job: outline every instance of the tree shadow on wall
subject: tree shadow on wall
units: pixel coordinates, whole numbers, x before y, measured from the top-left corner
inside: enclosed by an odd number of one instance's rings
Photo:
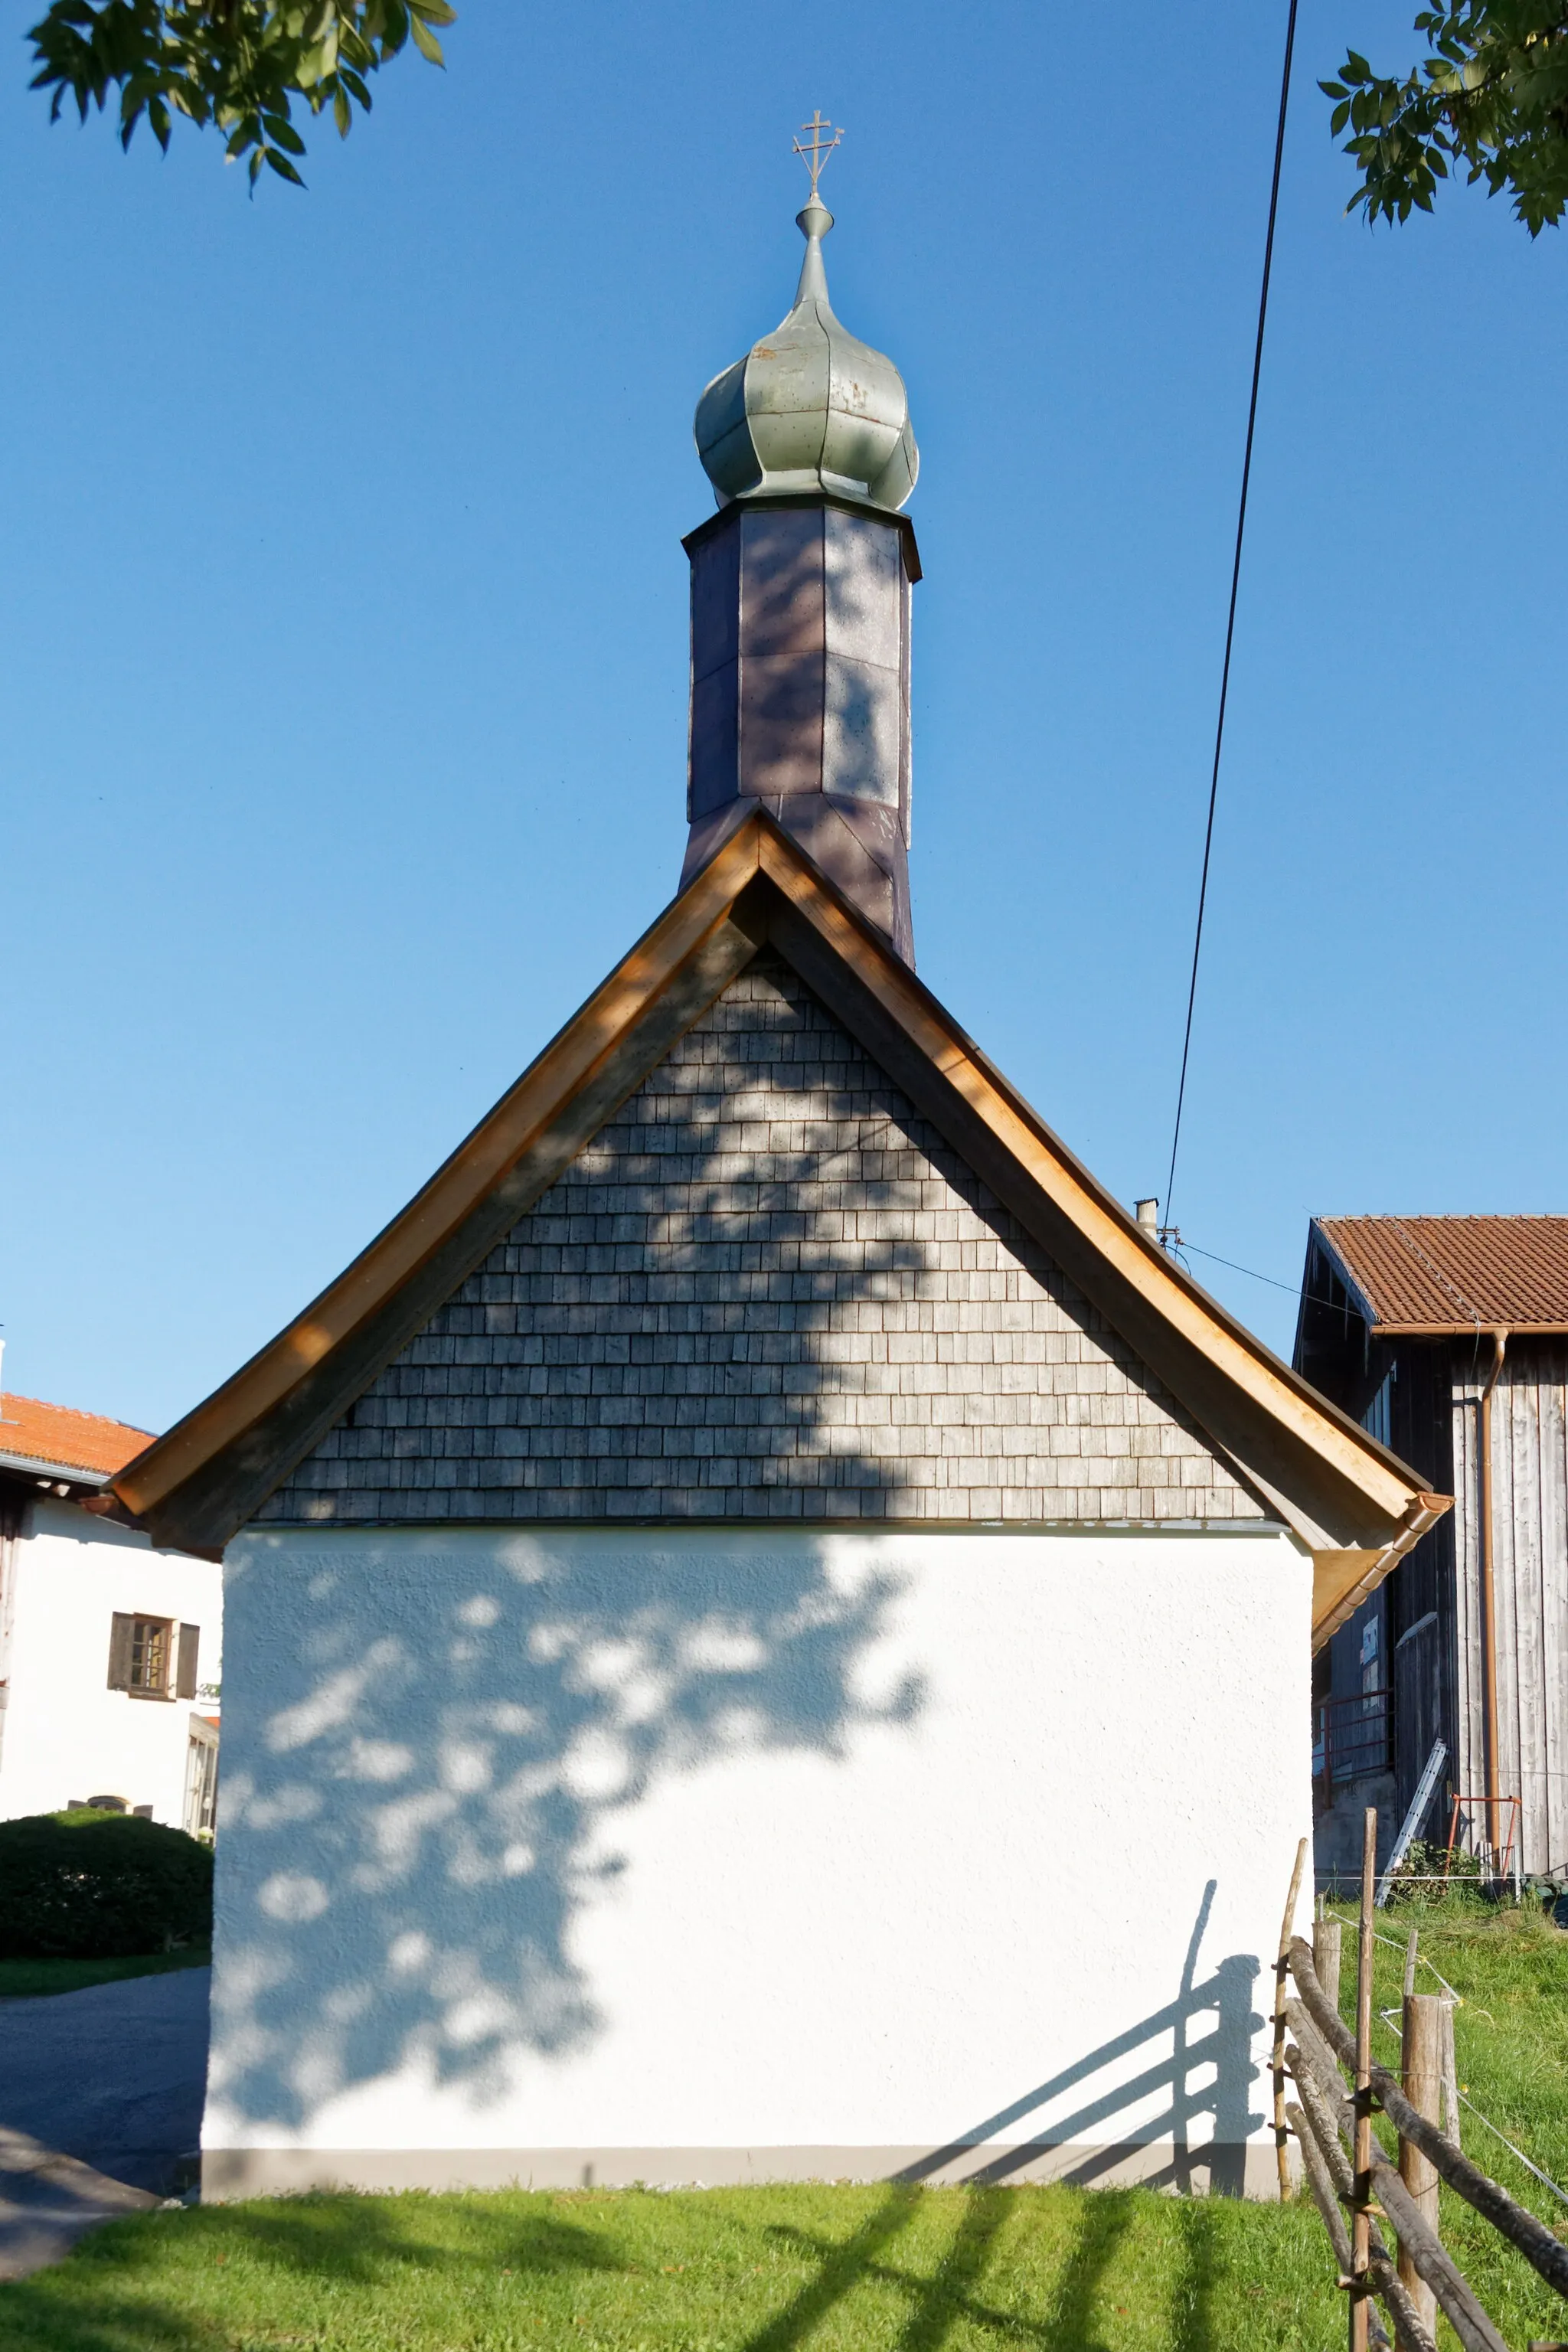
[[[843,1754],[860,1726],[913,1715],[915,1686],[868,1702],[857,1680],[895,1596],[890,1581],[834,1582],[825,1549],[769,1548],[769,1522],[822,1528],[939,1518],[1070,1516],[1127,1461],[1151,1383],[1077,1293],[786,965],[764,954],[688,1034],[260,1514],[291,1527],[286,1576],[257,1560],[231,1587],[217,1986],[222,2095],[255,2123],[291,2127],[336,2094],[416,2060],[436,2078],[499,2088],[508,2046],[561,2053],[589,2042],[599,2020],[572,1949],[573,1917],[608,1872],[603,1833],[660,1776],[758,1747]],[[755,1525],[715,1562],[685,1530],[706,1520]],[[590,1528],[647,1518],[666,1523],[636,1558]],[[301,1554],[301,1521],[359,1537],[351,1556]],[[376,1541],[378,1524],[420,1531],[431,1565]],[[1145,1445],[1150,1471],[1181,1469],[1163,1430]],[[509,1543],[537,1576],[489,1568]],[[571,1549],[529,1523],[574,1523]],[[443,1521],[485,1527],[472,1549]]]
[[[672,1539],[649,1531],[645,1550],[587,1530],[564,1542],[520,1531],[470,1549],[363,1543],[305,1559],[291,1548],[289,1575],[271,1576],[264,1551],[230,1582],[230,1653],[253,1662],[230,1712],[228,1736],[244,1760],[226,1779],[218,1852],[219,1965],[215,1982],[215,2093],[255,2125],[299,2126],[328,2098],[416,2062],[438,2082],[464,2081],[480,2100],[505,2092],[508,2050],[566,2053],[591,2041],[602,2020],[570,1945],[574,1916],[619,1873],[614,1825],[661,1780],[737,1755],[795,1749],[837,1759],[865,1727],[913,1720],[922,1697],[915,1677],[868,1696],[860,1671],[902,1580],[884,1571],[831,1570],[823,1548]]]

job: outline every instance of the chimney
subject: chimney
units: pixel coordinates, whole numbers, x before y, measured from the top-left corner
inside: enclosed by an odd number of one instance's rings
[[[752,808],[765,807],[906,962],[914,963],[909,883],[910,587],[921,575],[912,525],[899,510],[913,488],[919,463],[902,379],[890,361],[846,333],[829,306],[820,245],[833,220],[816,194],[816,163],[811,200],[796,219],[808,246],[795,305],[779,328],[707,387],[696,412],[698,450],[720,500],[720,510],[683,541],[691,564],[691,663],[686,887]]]
[[[1158,1198],[1150,1197],[1138,1200],[1135,1203],[1136,1220],[1141,1229],[1152,1240],[1158,1242],[1160,1235],[1158,1218]]]

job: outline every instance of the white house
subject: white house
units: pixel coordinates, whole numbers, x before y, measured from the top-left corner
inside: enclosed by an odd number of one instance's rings
[[[1282,1900],[1298,1839],[1310,1832],[1310,1655],[1445,1505],[1229,1318],[1092,1179],[915,977],[908,875],[911,432],[899,372],[846,333],[828,307],[815,192],[799,294],[785,322],[703,394],[697,434],[720,509],[693,534],[689,837],[679,896],[410,1205],[289,1328],[114,1483],[156,1542],[226,1550],[230,1662],[205,2193],[293,2188],[820,2177],[1142,2179],[1237,2189],[1275,2177],[1258,2055]]]
[[[0,1394],[0,1819],[56,1811],[72,1802],[104,1801],[193,1832],[211,1832],[216,1794],[222,1606],[221,1572],[216,1564],[153,1545],[146,1535],[103,1515],[110,1477],[147,1447],[150,1434],[108,1419],[13,1394]]]

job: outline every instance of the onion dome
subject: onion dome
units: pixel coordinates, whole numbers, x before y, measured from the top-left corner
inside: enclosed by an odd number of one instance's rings
[[[895,511],[904,506],[916,485],[919,459],[903,380],[892,362],[846,331],[829,303],[821,245],[834,221],[814,188],[796,221],[807,244],[795,304],[778,329],[709,384],[697,405],[694,430],[698,451],[721,506],[741,498],[833,492]]]

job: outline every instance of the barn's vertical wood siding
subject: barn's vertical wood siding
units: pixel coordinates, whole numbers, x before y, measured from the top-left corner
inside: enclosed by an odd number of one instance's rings
[[[1550,1868],[1568,1856],[1568,1346],[1553,1341],[1550,1349],[1554,1375],[1539,1391],[1541,1418],[1543,1587],[1543,1645],[1545,1666],[1544,1755],[1540,1760],[1547,1827]]]
[[[1562,1340],[1512,1341],[1492,1400],[1493,1549],[1499,1665],[1499,1794],[1522,1798],[1524,1871],[1543,1872],[1568,1865],[1568,1349]],[[1489,1360],[1484,1346],[1473,1365],[1467,1351],[1457,1351],[1453,1419],[1458,1609],[1458,1784],[1470,1793],[1486,1789],[1485,1667],[1480,1589],[1479,1401]]]
[[[1440,1789],[1451,1778],[1457,1653],[1453,1528],[1446,1515],[1396,1569],[1387,1583],[1388,1681],[1393,1688],[1395,1750],[1395,1811],[1403,1822],[1437,1738],[1450,1748],[1450,1762],[1419,1833],[1427,1840],[1446,1834],[1447,1813]],[[1452,1492],[1452,1402],[1448,1347],[1405,1342],[1389,1356],[1394,1366],[1391,1437],[1394,1449],[1439,1493]]]

